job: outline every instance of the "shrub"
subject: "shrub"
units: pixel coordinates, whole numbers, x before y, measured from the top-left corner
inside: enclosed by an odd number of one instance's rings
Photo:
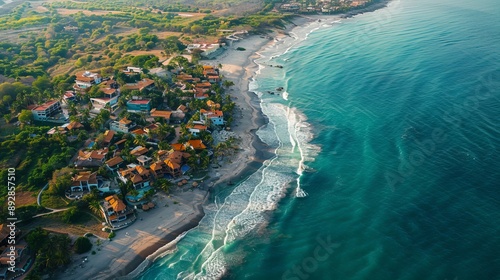
[[[74,248],[75,252],[79,254],[81,254],[87,252],[92,248],[92,244],[90,240],[86,237],[80,237],[75,241]]]
[[[109,239],[111,239],[115,237],[117,235],[113,232],[111,232],[108,236]]]
[[[241,51],[245,51],[246,49],[242,47],[237,47],[236,50]]]

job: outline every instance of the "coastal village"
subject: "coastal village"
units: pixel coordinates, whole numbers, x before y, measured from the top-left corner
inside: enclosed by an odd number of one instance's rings
[[[48,28],[14,36],[20,42],[0,42],[1,138],[2,176],[17,179],[16,208],[7,203],[8,192],[1,193],[6,198],[0,226],[0,279],[51,279],[55,275],[73,277],[85,269],[89,258],[96,254],[91,273],[98,271],[104,280],[107,273],[130,273],[124,266],[133,261],[134,257],[147,251],[142,242],[151,248],[160,246],[167,235],[178,235],[195,226],[203,216],[202,204],[216,181],[232,185],[231,179],[242,172],[252,160],[252,131],[258,123],[250,97],[240,93],[247,91],[248,83],[245,73],[249,57],[274,39],[276,33],[285,36],[287,28],[295,14],[333,14],[364,7],[375,1],[299,1],[269,2],[260,13],[237,18],[218,13],[226,10],[189,8],[185,11],[170,6],[128,9],[117,7],[102,7],[106,12],[93,12],[96,7],[80,7],[84,13],[70,14],[85,3],[44,3],[37,5],[26,3],[15,7],[0,23],[1,30],[15,29],[19,26],[36,26],[55,16],[61,20],[51,21]],[[230,48],[233,56],[222,65],[218,61]],[[34,22],[23,22],[26,16],[42,14],[28,18]],[[9,215],[16,217],[17,221],[9,223]],[[120,255],[119,261],[108,256]],[[133,239],[128,231],[136,233]],[[137,227],[148,229],[141,232]]]
[[[287,1],[283,3],[276,4],[274,11],[277,12],[283,12],[305,14],[326,14],[342,12],[355,8],[361,8],[374,1],[366,0],[360,0],[356,1],[350,0],[331,0],[309,1],[298,1]]]
[[[235,104],[224,90],[231,86],[232,82],[222,80],[218,67],[191,63],[188,56],[178,56],[165,68],[153,69],[131,66],[120,69],[109,75],[97,70],[77,71],[72,90],[65,91],[58,99],[47,100],[41,104],[33,104],[25,109],[31,113],[30,124],[57,124],[45,133],[64,142],[84,141],[71,160],[70,165],[62,170],[42,191],[59,186],[62,199],[68,202],[84,201],[94,207],[94,214],[99,214],[103,220],[102,231],[107,232],[110,240],[115,236],[115,231],[125,228],[144,216],[139,213],[158,207],[152,200],[153,195],[159,191],[167,194],[174,188],[187,190],[193,188],[209,188],[203,181],[209,176],[208,168],[218,168],[223,155],[234,152],[237,140],[231,130],[232,114]],[[2,224],[0,240],[2,246],[0,279],[13,279],[12,274],[21,275],[28,270],[33,261],[26,240],[16,240],[15,271],[7,269],[11,258],[7,245],[9,234],[8,228]],[[148,73],[153,70],[161,73],[163,79]]]

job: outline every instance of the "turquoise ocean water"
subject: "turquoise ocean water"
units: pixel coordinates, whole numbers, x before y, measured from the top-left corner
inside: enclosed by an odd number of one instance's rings
[[[395,0],[384,9],[347,19],[328,19],[295,29],[290,35],[261,53],[260,68],[251,86],[262,98],[262,109],[271,122],[257,133],[260,138],[276,149],[276,157],[267,161],[260,170],[235,186],[219,190],[200,225],[183,236],[176,249],[166,254],[140,275],[138,279],[357,279],[457,279],[500,279],[500,4],[494,0],[465,1],[461,0]],[[279,95],[275,88],[285,87]],[[283,69],[269,66],[284,65]]]

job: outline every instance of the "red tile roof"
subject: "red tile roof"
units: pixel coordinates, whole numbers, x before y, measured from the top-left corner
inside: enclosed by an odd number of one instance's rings
[[[58,102],[57,100],[52,100],[45,102],[45,103],[34,108],[31,110],[38,111],[44,111],[50,107]]]

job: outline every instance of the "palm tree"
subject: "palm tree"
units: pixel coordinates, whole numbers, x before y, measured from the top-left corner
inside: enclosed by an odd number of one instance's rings
[[[101,216],[102,213],[100,207],[99,202],[97,200],[93,200],[91,201],[90,201],[88,206],[90,211],[96,215],[99,216]]]
[[[134,140],[134,144],[145,147],[146,146],[147,138],[146,136],[142,135],[137,135]]]
[[[161,141],[158,146],[161,150],[170,150],[171,148],[171,147],[168,142],[164,141]]]
[[[234,82],[228,80],[224,80],[223,85],[224,87],[229,88],[229,87],[234,85]]]
[[[169,180],[162,178],[160,179],[159,179],[155,182],[155,186],[159,189],[163,191],[168,194],[172,185],[173,185]]]

